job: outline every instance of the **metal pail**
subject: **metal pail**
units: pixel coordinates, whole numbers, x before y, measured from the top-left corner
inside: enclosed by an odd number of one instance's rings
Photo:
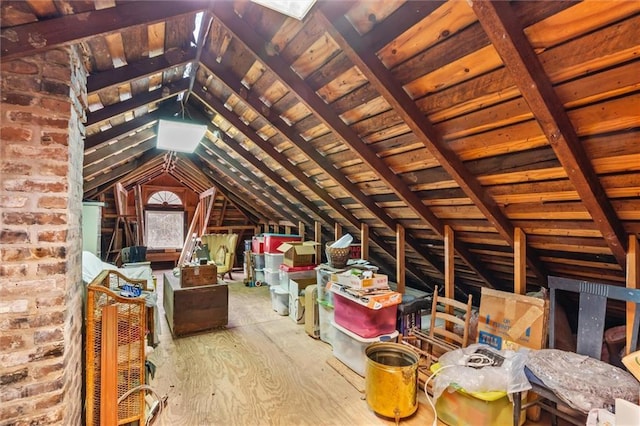
[[[388,342],[378,342],[370,345],[365,349],[366,357],[365,383],[366,401],[370,408],[379,415],[396,419],[402,418],[412,415],[417,409],[417,372],[419,360],[419,355],[405,345]]]

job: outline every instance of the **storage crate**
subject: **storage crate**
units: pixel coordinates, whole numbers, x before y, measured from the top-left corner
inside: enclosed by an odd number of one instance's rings
[[[261,270],[265,268],[265,256],[264,254],[252,253],[252,260],[254,267],[254,268],[259,269]]]
[[[251,249],[253,253],[260,254],[264,253],[264,237],[262,236],[255,236],[252,238],[252,242]]]
[[[288,242],[284,243],[278,247],[278,250],[284,254],[283,264],[293,267],[299,267],[311,265],[314,265],[318,262],[315,262],[316,248],[317,243],[313,241],[306,241],[302,242]]]
[[[273,286],[269,288],[271,296],[272,309],[280,315],[285,316],[289,315],[289,295],[288,291],[284,289],[279,286]]]
[[[316,273],[313,265],[309,266],[297,267],[292,267],[282,264],[279,268],[280,286],[286,289],[290,288],[289,287],[289,280],[306,280],[304,281],[312,280],[316,284]]]
[[[508,398],[506,392],[497,392],[499,391],[488,392],[468,393],[460,390],[451,392],[447,388],[437,400],[435,404],[437,415],[439,420],[450,426],[460,426],[475,425],[480,426],[509,425],[513,425],[513,404]],[[522,410],[519,425],[523,425],[526,418],[526,410]],[[526,396],[527,392],[522,392],[522,402],[526,403]]]
[[[281,254],[278,250],[279,246],[286,242],[297,241],[302,241],[302,237],[300,235],[284,234],[278,234],[267,233],[263,234],[264,240],[264,252],[274,254]]]
[[[264,269],[255,269],[255,284],[259,286],[259,285],[266,284],[266,279]]]
[[[282,262],[283,264],[284,254],[280,253],[279,254],[265,253],[264,256],[264,268],[270,270],[274,271],[278,271]]]
[[[332,323],[334,320],[334,309],[333,305],[325,301],[318,301],[319,317],[320,339],[325,342],[331,344],[333,340],[333,336],[335,332]]]
[[[384,334],[370,338],[364,338],[356,334],[333,322],[332,325],[335,330],[332,341],[333,353],[335,357],[358,374],[364,377],[366,368],[366,355],[365,350],[368,345],[375,342],[396,341],[399,332],[394,330],[390,333]]]
[[[334,319],[335,323],[360,336],[365,338],[369,338],[384,334],[392,333],[396,328],[397,304],[376,309],[371,309],[348,298],[344,294],[334,293]]]
[[[197,265],[193,266],[185,266],[181,268],[180,277],[180,286],[184,288],[207,285],[217,284],[217,269],[216,265]]]
[[[279,277],[279,270],[275,269],[277,270],[264,269],[265,281],[267,285],[272,286],[279,286],[280,282]]]

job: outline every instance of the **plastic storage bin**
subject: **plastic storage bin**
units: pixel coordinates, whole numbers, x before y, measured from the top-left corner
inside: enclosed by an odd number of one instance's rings
[[[320,339],[327,343],[332,344],[333,336],[335,332],[335,329],[332,324],[334,320],[334,308],[332,304],[326,301],[318,301],[319,319]]]
[[[277,269],[275,270],[264,269],[265,281],[267,285],[272,286],[279,286],[280,283],[279,278],[279,272]]]
[[[451,392],[447,388],[437,400],[435,405],[438,419],[449,426],[460,426],[475,425],[480,426],[509,425],[513,425],[513,405],[508,398],[506,392],[480,392],[468,393],[459,390]],[[522,410],[519,425],[523,425],[526,419],[526,410]],[[522,392],[522,403],[526,402],[526,392]]]
[[[252,256],[253,264],[256,269],[264,269],[265,267],[265,256],[264,254],[252,253],[251,256]]]
[[[279,286],[271,286],[270,289],[271,299],[272,305],[272,309],[280,315],[285,316],[289,315],[289,294],[287,290],[283,289]]]
[[[264,253],[264,237],[262,236],[254,236],[252,239],[252,249],[251,249],[253,253],[260,254]]]
[[[283,254],[277,249],[281,244],[285,242],[296,241],[302,241],[302,237],[300,235],[282,234],[274,234],[266,233],[263,234],[264,240],[264,253]]]
[[[385,334],[371,338],[364,338],[353,333],[332,321],[335,331],[333,335],[332,343],[333,353],[335,357],[358,374],[364,377],[366,366],[366,355],[365,351],[368,345],[375,342],[395,341],[399,333],[395,330],[391,333]]]
[[[265,269],[274,271],[278,271],[282,263],[284,258],[284,253],[277,254],[265,253],[264,256]]]
[[[311,280],[316,284],[316,273],[313,265],[311,266],[296,267],[292,267],[282,264],[284,265],[280,265],[279,270],[280,285],[284,288],[289,288],[289,280],[293,280],[303,282],[307,282]]]
[[[263,269],[256,269],[254,270],[255,274],[255,282],[257,285],[261,285],[265,283],[266,283],[266,279],[265,274]]]
[[[396,330],[397,308],[397,304],[377,309],[371,309],[347,298],[336,292],[333,299],[334,309],[334,319],[335,323],[360,336],[365,338],[369,338],[385,334],[391,333]]]

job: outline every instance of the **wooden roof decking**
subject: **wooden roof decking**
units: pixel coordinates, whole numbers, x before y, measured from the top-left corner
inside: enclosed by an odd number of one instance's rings
[[[474,2],[398,1],[318,2],[302,22],[247,1],[122,2],[108,1],[2,2],[2,60],[21,58],[59,45],[78,44],[89,72],[84,175],[87,198],[106,191],[119,181],[129,187],[166,171],[197,192],[216,185],[253,217],[267,220],[320,221],[328,234],[336,221],[348,232],[357,233],[360,223],[368,223],[375,260],[393,273],[396,226],[406,229],[408,285],[429,288],[444,281],[444,226],[455,231],[455,283],[471,289],[486,285],[513,290],[515,231],[519,227],[527,236],[527,275],[529,284],[544,283],[548,274],[624,284],[628,234],[640,235],[640,1],[562,1]],[[175,114],[209,122],[207,137],[194,154],[173,156],[154,148],[157,119]],[[193,34],[199,12],[200,33]]]

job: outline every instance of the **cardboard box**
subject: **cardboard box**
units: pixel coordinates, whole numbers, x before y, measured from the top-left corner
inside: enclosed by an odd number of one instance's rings
[[[284,256],[283,264],[288,266],[295,267],[313,265],[316,252],[317,243],[313,241],[305,241],[303,242],[285,242],[278,247],[278,251],[282,252]]]
[[[184,288],[207,285],[217,284],[217,266],[212,264],[213,265],[204,265],[186,266],[181,268],[180,277],[180,286]]]
[[[357,296],[347,292],[345,286],[343,286],[334,282],[329,282],[327,286],[331,292],[338,294],[358,304],[374,310],[378,310],[386,307],[400,304],[402,300],[402,294],[391,290],[380,293],[369,294],[365,294]]]
[[[373,274],[372,278],[363,278],[352,273],[350,269],[340,273],[332,274],[331,281],[341,285],[350,287],[356,289],[388,288],[388,276],[381,274]]]
[[[478,343],[484,343],[500,350],[512,349],[517,350],[520,346],[532,349],[541,349],[547,346],[547,326],[549,309],[548,300],[485,288],[482,288],[478,324]]]

